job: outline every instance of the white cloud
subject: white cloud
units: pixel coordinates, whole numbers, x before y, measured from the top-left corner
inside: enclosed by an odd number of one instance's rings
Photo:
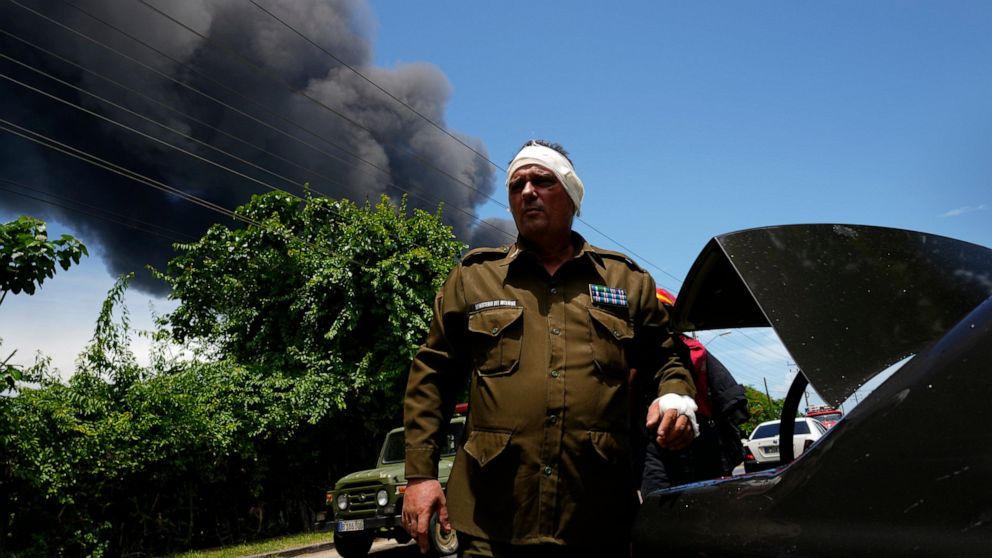
[[[954,217],[973,212],[986,210],[988,207],[985,203],[977,206],[965,206],[950,210],[940,215],[940,217],[945,218]]]

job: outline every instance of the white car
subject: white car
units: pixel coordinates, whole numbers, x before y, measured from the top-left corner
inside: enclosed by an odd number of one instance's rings
[[[758,471],[775,467],[780,464],[780,441],[779,436],[780,420],[761,422],[751,434],[746,446],[745,471],[750,472]],[[795,422],[795,429],[793,439],[794,456],[798,456],[826,433],[827,429],[817,420],[807,417],[796,417]]]

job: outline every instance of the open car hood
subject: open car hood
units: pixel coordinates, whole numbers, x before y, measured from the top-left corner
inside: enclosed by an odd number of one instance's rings
[[[938,338],[992,294],[992,249],[932,234],[871,226],[817,224],[778,226],[745,230],[713,237],[691,268],[672,312],[672,327],[678,332],[741,327],[772,327],[807,379],[826,402],[838,406],[870,378]]]

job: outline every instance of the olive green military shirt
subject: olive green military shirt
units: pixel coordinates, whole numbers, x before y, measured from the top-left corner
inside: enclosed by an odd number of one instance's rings
[[[458,451],[447,487],[447,504],[454,529],[495,541],[519,544],[542,543],[572,544],[598,540],[605,534],[626,536],[636,501],[630,445],[633,370],[642,378],[655,379],[659,392],[694,396],[691,376],[673,349],[667,329],[667,314],[657,300],[653,278],[624,255],[591,246],[573,232],[575,255],[551,276],[520,243],[500,248],[472,250],[455,267],[436,297],[430,333],[412,363],[405,399],[406,478],[436,478],[443,431],[456,401],[468,383],[469,410],[464,444]]]

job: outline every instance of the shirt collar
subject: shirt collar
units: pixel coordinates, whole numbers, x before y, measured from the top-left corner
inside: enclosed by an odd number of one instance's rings
[[[578,232],[571,231],[571,241],[573,249],[573,255],[572,260],[577,260],[583,258],[587,258],[595,267],[601,276],[605,276],[605,267],[602,260],[601,255],[597,253],[593,246],[586,241]],[[517,239],[514,244],[510,245],[508,250],[509,260],[508,265],[514,262],[523,254],[529,252],[526,242],[518,235]]]

